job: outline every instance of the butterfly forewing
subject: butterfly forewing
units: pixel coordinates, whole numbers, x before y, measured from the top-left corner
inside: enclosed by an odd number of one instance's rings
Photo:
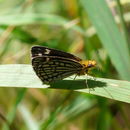
[[[80,64],[79,64],[78,60],[75,60],[76,57],[72,55],[68,53],[67,52],[68,56],[71,55],[72,58],[67,57],[64,56],[66,53],[64,52],[57,52],[57,50],[47,48],[47,50],[46,51],[46,47],[42,47],[40,51],[40,47],[37,46],[32,48],[32,65],[37,75],[42,81],[43,83],[47,83],[53,82],[57,80],[61,80],[61,79],[65,78],[74,74],[77,74],[82,69],[82,65]],[[56,52],[51,52],[54,51]],[[43,49],[43,53],[42,51]],[[64,54],[63,56],[62,54]],[[44,54],[45,53],[47,54]],[[61,56],[60,55],[61,53]]]
[[[32,56],[32,57],[41,56],[39,55],[44,56],[54,56],[66,58],[72,59],[77,61],[81,61],[81,59],[80,58],[73,55],[72,54],[61,51],[54,49],[42,46],[34,46],[34,48],[33,46],[31,50]]]

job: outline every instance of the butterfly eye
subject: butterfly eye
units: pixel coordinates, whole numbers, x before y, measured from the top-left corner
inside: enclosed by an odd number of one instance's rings
[[[92,64],[88,64],[87,68],[90,68],[94,66]]]

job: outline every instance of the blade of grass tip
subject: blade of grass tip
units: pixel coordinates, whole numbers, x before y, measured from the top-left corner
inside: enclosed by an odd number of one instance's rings
[[[27,89],[26,88],[22,88],[16,97],[16,99],[14,103],[15,104],[13,104],[11,109],[7,115],[7,119],[10,125],[11,125],[11,124],[13,121],[15,117],[18,106],[21,102],[25,94]],[[9,130],[9,128],[7,124],[4,124],[3,126],[3,130]]]
[[[73,80],[75,76],[66,78],[66,79],[55,82],[53,84],[47,85],[43,84],[40,80],[36,75],[33,70],[31,65],[24,65],[17,64],[13,65],[0,65],[0,86],[3,87],[15,87],[38,88],[46,88],[61,89],[74,90],[80,92],[88,93],[100,96],[106,97],[111,99],[125,102],[130,103],[130,82],[126,81],[109,79],[101,78],[95,78],[95,81],[92,76],[87,76],[87,80],[86,78],[86,76],[87,75],[83,76],[76,77],[76,80]],[[86,85],[86,79],[87,81],[87,86]],[[89,88],[87,88],[88,85]]]
[[[129,70],[130,62],[130,58],[128,46],[125,39],[124,38],[121,34],[121,33],[118,28],[118,27],[115,22],[110,10],[108,7],[106,2],[104,1],[106,0],[80,0],[81,4],[86,12],[87,14],[88,12],[89,17],[95,28],[99,37],[102,42],[103,45],[106,49],[110,57],[112,62],[120,75],[122,79],[130,80],[130,68]]]

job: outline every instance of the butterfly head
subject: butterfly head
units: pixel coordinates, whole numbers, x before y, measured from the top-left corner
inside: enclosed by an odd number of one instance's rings
[[[83,68],[82,69],[78,75],[83,75],[87,74],[90,70],[96,66],[96,61],[92,60],[84,60],[79,63],[82,64]]]
[[[92,60],[84,60],[86,61],[81,61],[81,63],[85,68],[89,69],[90,68],[94,68],[96,65],[96,61]]]
[[[89,60],[87,66],[87,68],[92,68],[96,66],[96,61],[92,60]]]

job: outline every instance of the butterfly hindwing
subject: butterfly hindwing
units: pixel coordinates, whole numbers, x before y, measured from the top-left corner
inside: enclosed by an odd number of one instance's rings
[[[60,80],[67,77],[77,73],[82,69],[82,65],[77,62],[73,60],[61,57],[55,56],[49,56],[43,55],[45,56],[39,56],[32,59],[32,64],[35,71],[37,75],[42,81],[44,83],[48,83],[58,80]]]

